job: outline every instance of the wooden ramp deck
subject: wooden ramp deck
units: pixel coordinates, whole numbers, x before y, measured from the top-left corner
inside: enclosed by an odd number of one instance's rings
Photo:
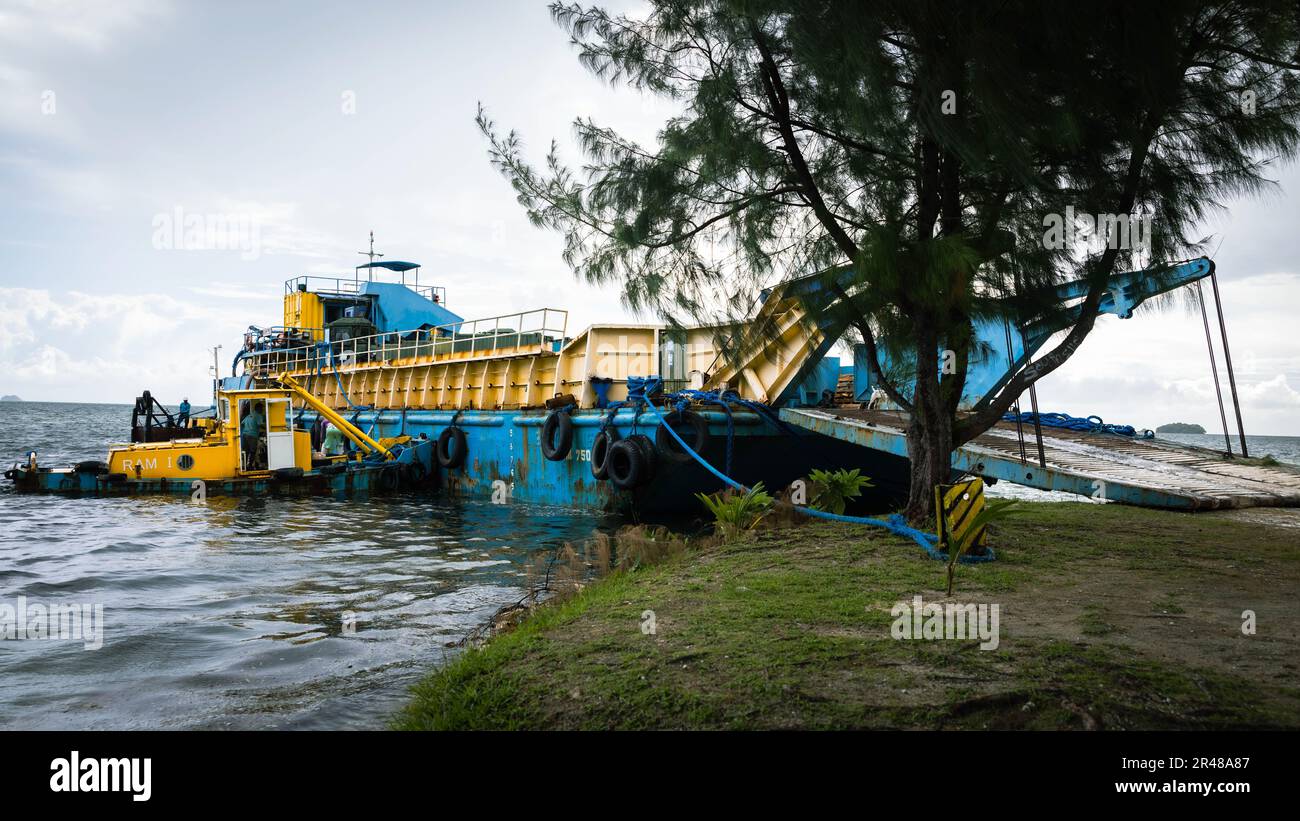
[[[1140,506],[1194,510],[1273,506],[1300,507],[1300,470],[1286,465],[1267,465],[1256,459],[1229,458],[1222,452],[1155,439],[1140,439],[1105,433],[1043,428],[1045,466],[1040,463],[1032,424],[1024,424],[1024,458],[1014,422],[1002,422],[956,451],[952,467],[968,473],[1051,491],[1061,491]],[[779,413],[785,422],[851,443],[907,458],[905,434],[907,415],[894,411],[833,408],[786,408]]]

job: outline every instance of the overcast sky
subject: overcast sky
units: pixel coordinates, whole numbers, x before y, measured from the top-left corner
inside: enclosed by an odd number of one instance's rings
[[[578,284],[560,259],[560,239],[529,226],[507,183],[491,168],[473,118],[479,100],[503,128],[517,128],[537,159],[553,137],[577,161],[569,124],[581,114],[648,144],[670,109],[660,101],[604,84],[585,71],[541,2],[174,2],[147,0],[73,3],[0,0],[0,386],[0,391],[32,400],[129,402],[145,387],[172,403],[185,394],[200,404],[210,393],[211,346],[221,344],[225,370],[246,326],[280,322],[283,280],[302,273],[350,273],[372,228],[383,253],[425,264],[423,278],[448,287],[450,308],[469,318],[541,307],[567,308],[571,332],[594,323],[635,319],[620,304],[617,291]],[[1293,166],[1277,170],[1282,190],[1265,200],[1232,204],[1230,213],[1205,228],[1223,242],[1216,256],[1248,433],[1300,434],[1300,187],[1300,172]],[[1039,386],[1042,407],[1150,427],[1169,421],[1191,421],[1219,431],[1200,316],[1176,308],[1123,321],[1107,316],[1070,363]],[[232,248],[166,248],[176,218],[244,216],[257,230],[222,234]]]

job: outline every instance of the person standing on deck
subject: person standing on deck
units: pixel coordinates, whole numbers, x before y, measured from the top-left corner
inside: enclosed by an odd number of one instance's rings
[[[264,429],[260,403],[253,402],[251,412],[243,415],[240,422],[241,444],[244,457],[244,464],[245,470],[255,469],[258,453],[261,434]]]
[[[326,456],[334,456],[343,455],[346,447],[343,434],[337,427],[326,420],[322,449]]]
[[[187,397],[183,399],[179,407],[179,411],[177,419],[179,427],[187,427],[191,411],[191,406]]]

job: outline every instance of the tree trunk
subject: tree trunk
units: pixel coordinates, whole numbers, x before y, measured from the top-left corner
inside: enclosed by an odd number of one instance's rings
[[[911,466],[908,502],[905,511],[906,518],[915,526],[925,526],[934,516],[934,486],[949,480],[953,445],[953,419],[940,388],[938,358],[938,335],[931,327],[922,324],[915,335],[916,365],[917,372],[913,405],[907,431],[907,445]]]
[[[919,403],[911,417],[907,432],[907,447],[911,465],[908,500],[904,516],[915,526],[929,525],[934,515],[934,490],[936,485],[948,482],[951,474],[952,434],[951,423],[945,414],[934,414],[923,410]]]

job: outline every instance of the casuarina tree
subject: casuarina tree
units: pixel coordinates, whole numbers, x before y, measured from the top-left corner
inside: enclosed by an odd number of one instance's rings
[[[479,110],[492,161],[512,183],[534,223],[563,233],[566,262],[585,280],[620,283],[626,303],[672,320],[743,313],[760,285],[824,270],[839,310],[864,342],[874,382],[907,414],[911,480],[907,515],[916,522],[931,516],[934,484],[947,480],[952,451],[993,425],[1031,384],[1062,365],[1092,330],[1111,274],[1141,267],[1156,269],[1201,251],[1197,228],[1225,199],[1268,187],[1270,163],[1294,155],[1300,135],[1300,12],[1293,2],[1049,2],[656,0],[638,16],[558,4],[550,10],[592,72],[609,82],[661,97],[671,112],[652,146],[639,144],[586,117],[574,123],[584,163],[577,171],[564,163],[555,144],[542,165],[530,164],[516,132],[502,132]],[[1002,387],[972,408],[962,404],[969,364],[978,353],[971,324],[988,318],[1023,326],[1055,316],[1067,330],[1033,362],[1017,362]],[[1085,295],[1064,302],[1053,286],[1070,279],[1086,282]],[[1094,231],[1081,234],[1065,221],[1087,214]]]

